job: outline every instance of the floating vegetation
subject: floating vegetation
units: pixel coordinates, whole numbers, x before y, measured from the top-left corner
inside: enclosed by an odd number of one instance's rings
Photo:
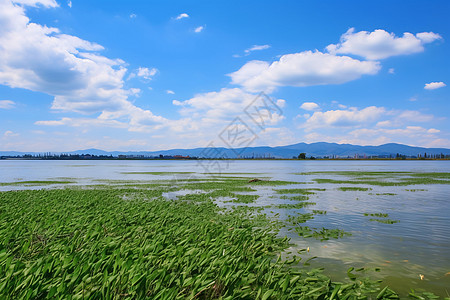
[[[382,219],[371,218],[371,219],[368,220],[371,221],[375,221],[380,223],[389,224],[393,224],[401,222],[398,220]]]
[[[193,174],[196,172],[121,172],[121,174],[135,174],[152,175],[184,175]]]
[[[17,185],[36,186],[46,185],[59,184],[69,184],[76,183],[73,181],[65,181],[48,180],[44,181],[22,181],[10,182],[0,183],[0,186],[10,186]]]
[[[315,228],[311,228],[307,226],[296,226],[295,229],[299,236],[306,238],[313,237],[322,241],[331,239],[332,238],[336,239],[351,235],[352,234],[344,231],[345,230],[337,229],[329,229],[323,228],[319,229]]]
[[[319,269],[291,268],[288,264],[296,264],[298,259],[282,260],[280,253],[289,246],[288,238],[278,238],[273,222],[262,214],[254,215],[254,211],[262,209],[241,206],[228,210],[221,209],[205,194],[187,194],[170,201],[160,195],[170,190],[166,185],[149,189],[132,188],[98,189],[74,189],[0,192],[0,299],[123,299],[164,299],[218,299],[346,299],[361,298],[396,299],[397,295],[389,288],[381,289],[378,282],[364,278],[345,284],[332,281]],[[323,229],[311,231],[312,236],[324,239],[339,237],[344,233],[338,230]]]
[[[312,210],[313,214],[317,214],[322,215],[327,214],[327,211],[323,210]]]
[[[405,191],[415,192],[422,191],[429,191],[426,189],[405,189]]]
[[[295,188],[291,189],[278,189],[274,190],[278,193],[283,194],[301,194],[306,195],[317,194],[313,191],[324,191],[327,189],[313,188],[304,189],[298,188]]]
[[[364,216],[369,216],[383,218],[387,218],[389,215],[386,213],[364,213]]]
[[[329,174],[336,175],[349,176],[355,177],[368,176],[376,176],[397,175],[401,175],[410,174],[413,172],[407,172],[387,171],[317,171],[313,172],[309,172],[295,173],[293,174],[300,175],[308,175]],[[428,173],[420,173],[423,174],[430,174]],[[448,173],[443,173],[446,174]]]
[[[305,223],[305,222],[314,218],[313,214],[309,213],[299,213],[295,215],[288,215],[287,221],[293,225],[296,225],[301,223]]]
[[[290,204],[280,204],[276,206],[277,208],[284,209],[300,209],[305,207],[307,206],[314,205],[317,203],[311,202],[296,202],[298,203]]]
[[[365,191],[372,190],[371,188],[355,187],[339,187],[338,189],[342,191]]]
[[[287,199],[295,201],[305,201],[309,199],[309,197],[307,196],[299,195],[293,196],[283,195],[278,198],[280,199]]]
[[[409,185],[430,184],[450,184],[450,180],[435,179],[427,177],[421,177],[417,178],[410,177],[406,178],[399,178],[395,181],[373,180],[339,180],[335,179],[317,178],[312,180],[318,183],[344,184],[363,184],[367,185],[388,186],[405,186]]]
[[[327,174],[344,176],[352,178],[346,180],[340,179],[318,178],[312,180],[318,183],[347,184],[360,184],[384,186],[400,186],[424,184],[450,184],[450,173],[436,172],[421,173],[419,172],[371,172],[349,171],[330,171],[328,172],[320,172],[298,173],[296,174],[307,175]]]
[[[387,196],[394,196],[398,194],[394,193],[380,193],[372,194],[374,193],[369,193],[369,195],[373,195],[382,196],[386,195]]]
[[[386,213],[364,213],[364,216],[376,217],[378,218],[372,218],[368,220],[371,221],[387,224],[394,224],[399,222],[401,221],[397,220],[386,219],[390,216]]]

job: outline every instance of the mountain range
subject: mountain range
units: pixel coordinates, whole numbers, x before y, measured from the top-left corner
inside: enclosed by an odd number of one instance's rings
[[[348,144],[342,144],[321,142],[315,143],[300,143],[284,146],[270,147],[266,146],[239,148],[231,149],[222,147],[214,148],[175,149],[155,151],[107,151],[96,149],[87,149],[68,152],[51,152],[51,154],[83,154],[115,156],[123,155],[132,156],[160,156],[158,155],[169,156],[180,155],[194,157],[206,157],[211,158],[215,157],[234,158],[240,157],[243,158],[266,158],[270,157],[275,158],[289,158],[296,157],[301,153],[306,153],[307,157],[353,157],[356,155],[360,156],[376,156],[383,157],[396,156],[397,154],[409,156],[436,154],[450,155],[450,149],[442,148],[430,148],[416,147],[394,143],[390,143],[377,146],[364,146]],[[45,153],[42,152],[28,152],[6,151],[0,151],[0,156],[19,156],[27,154],[36,155]]]

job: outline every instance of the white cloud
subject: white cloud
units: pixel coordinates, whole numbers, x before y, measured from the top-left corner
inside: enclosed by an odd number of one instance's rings
[[[12,131],[7,130],[9,131],[5,131],[3,136],[6,137],[12,137],[19,136],[19,134],[17,133],[15,133]]]
[[[251,47],[243,51],[247,54],[249,54],[253,51],[258,51],[268,49],[270,48],[270,45],[269,45],[265,44],[267,45],[254,45]]]
[[[41,5],[44,7],[57,7],[59,6],[57,2],[54,0],[14,0],[11,2],[18,4],[26,6],[31,6],[35,7],[39,5]]]
[[[337,56],[317,51],[307,51],[298,53],[284,55],[277,61],[270,63],[263,61],[250,61],[243,66],[237,71],[228,75],[232,78],[232,83],[241,85],[251,91],[258,91],[262,90],[269,91],[280,86],[296,86],[300,87],[331,84],[340,84],[360,78],[363,75],[372,75],[377,73],[381,67],[378,62],[368,61],[361,61],[345,56]]]
[[[171,90],[166,90],[167,95],[168,94],[173,94],[171,95],[175,94],[175,92]]]
[[[428,129],[420,126],[405,126],[398,128],[362,128],[346,131],[341,130],[334,132],[311,132],[304,136],[305,142],[320,142],[325,141],[343,144],[368,145],[377,145],[395,142],[410,145],[420,145],[426,147],[450,147],[450,141],[445,139],[439,139],[436,134],[440,132],[438,129],[432,128]]]
[[[195,33],[199,33],[203,31],[205,27],[206,26],[199,26],[195,28],[194,31]]]
[[[179,14],[176,18],[175,16],[175,20],[179,20],[185,18],[189,18],[189,15],[186,13],[183,13]]]
[[[154,115],[149,111],[138,108],[128,100],[129,96],[136,95],[138,89],[125,89],[124,84],[124,77],[127,71],[125,62],[119,59],[110,59],[98,53],[104,48],[99,45],[74,36],[61,33],[59,29],[44,26],[31,22],[25,13],[24,7],[16,5],[9,1],[0,1],[0,58],[0,83],[14,88],[21,88],[45,93],[54,96],[52,109],[64,112],[76,112],[84,114],[98,114],[97,118],[89,121],[93,124],[105,124],[118,122],[128,124],[130,130],[140,129],[145,124],[152,124],[147,127],[156,128],[155,123],[166,123],[166,119]],[[156,73],[157,69],[139,68],[135,74],[148,79]],[[56,7],[56,2],[48,1],[20,1],[21,4],[38,5],[49,7]],[[60,121],[43,121],[36,123],[41,125],[47,122],[62,122]],[[77,125],[77,119],[73,119],[72,126]]]
[[[391,74],[395,74],[395,69],[393,68],[389,68],[388,73]]]
[[[68,7],[71,8],[72,8],[72,1],[69,0],[67,3]]]
[[[138,16],[134,13],[132,13],[132,15],[131,13],[129,17],[132,19],[136,18]]]
[[[324,112],[316,112],[308,119],[304,125],[305,130],[311,130],[315,128],[334,126],[335,127],[349,127],[358,126],[364,124],[369,124],[375,122],[387,111],[382,107],[371,106],[366,108],[359,110],[355,108],[348,110],[332,110]]]
[[[354,33],[354,28],[351,28],[341,36],[340,43],[336,44],[331,44],[326,48],[330,54],[351,54],[360,56],[370,60],[375,60],[387,58],[392,56],[412,54],[425,51],[423,45],[442,38],[440,35],[432,32],[425,32],[414,34],[406,32],[402,37],[396,37],[394,33],[389,33],[385,30],[379,29],[372,32],[362,31]]]
[[[305,102],[299,107],[302,109],[306,110],[311,111],[319,109],[319,105],[313,102]]]
[[[425,84],[424,89],[431,90],[437,89],[440,88],[444,87],[447,85],[443,82],[433,82]]]
[[[207,137],[210,133],[213,137],[222,131],[226,124],[238,116],[251,125],[256,126],[248,117],[245,113],[246,108],[251,112],[251,108],[258,96],[258,95],[247,92],[239,88],[224,88],[217,92],[210,92],[198,94],[192,98],[184,101],[173,100],[172,103],[180,108],[179,112],[184,119],[174,125],[178,126],[184,122],[189,125],[182,130],[200,133],[199,129],[204,128],[208,128],[207,133],[203,129],[201,133]],[[265,110],[260,110],[262,119],[264,120],[265,125],[270,126],[277,124],[284,119],[280,110],[285,106],[285,100],[281,99],[273,100],[280,109],[269,112]],[[261,103],[256,103],[261,106]]]
[[[0,100],[0,109],[11,109],[15,107],[15,102],[14,102],[10,100]]]
[[[157,74],[158,70],[159,69],[154,68],[148,69],[150,68],[143,67],[139,67],[136,72],[136,76],[141,77],[147,80],[151,80],[153,76]]]
[[[408,122],[429,122],[433,120],[435,116],[428,114],[424,114],[418,111],[406,110],[402,110],[404,111],[392,111],[391,114],[396,115],[396,119],[397,121]]]

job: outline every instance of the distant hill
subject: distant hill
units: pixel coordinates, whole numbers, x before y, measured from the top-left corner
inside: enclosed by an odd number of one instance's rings
[[[394,156],[398,153],[402,155],[411,156],[423,155],[425,153],[434,155],[439,154],[450,155],[450,149],[442,148],[430,148],[416,147],[393,143],[376,146],[364,146],[345,144],[320,142],[316,143],[300,143],[286,146],[270,147],[264,146],[232,149],[226,148],[215,148],[213,152],[211,148],[175,149],[156,151],[130,151],[126,152],[118,151],[105,151],[97,149],[86,149],[62,153],[71,154],[112,155],[112,156],[125,155],[141,155],[148,156],[171,155],[176,155],[204,157],[223,157],[228,158],[245,157],[264,158],[262,157],[289,158],[296,157],[303,152],[308,156],[320,157],[329,156],[345,157],[358,155],[377,156]],[[0,151],[0,156],[14,156],[27,154],[36,155],[44,153],[34,152]],[[52,152],[52,154],[60,154],[63,152]]]

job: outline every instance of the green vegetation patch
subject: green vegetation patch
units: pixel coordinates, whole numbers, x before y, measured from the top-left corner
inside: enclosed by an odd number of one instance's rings
[[[374,217],[387,218],[389,215],[386,213],[364,213],[364,216],[370,216]]]
[[[364,213],[364,216],[376,217],[377,218],[372,218],[368,220],[371,221],[387,224],[394,224],[400,222],[399,220],[394,220],[388,219],[389,215],[386,213]]]
[[[342,191],[365,191],[372,190],[371,188],[355,187],[339,187],[338,189]]]
[[[380,289],[379,283],[362,278],[347,285],[333,282],[318,269],[301,269],[288,267],[296,260],[281,260],[280,253],[289,246],[287,238],[277,238],[273,223],[263,215],[254,215],[248,207],[226,210],[219,209],[212,201],[205,199],[199,202],[185,201],[195,196],[184,196],[184,200],[168,200],[160,196],[167,187],[151,189],[126,188],[120,189],[77,189],[0,192],[0,299],[195,299],[351,299],[359,297],[386,299],[399,298],[391,289]]]
[[[314,172],[309,172],[295,173],[293,174],[300,175],[307,175],[328,174],[336,175],[349,176],[356,177],[367,176],[390,176],[401,175],[410,174],[413,172],[398,172],[394,171],[390,172],[382,171],[316,171]]]
[[[383,186],[402,186],[424,184],[450,184],[450,173],[436,172],[423,173],[403,172],[347,172],[343,171],[341,172],[318,172],[313,174],[327,174],[342,175],[352,177],[352,179],[343,180],[341,179],[317,178],[312,180],[318,183],[347,184],[361,184]],[[369,175],[375,176],[373,178],[363,177]]]
[[[313,191],[324,191],[327,189],[313,188],[304,189],[298,188],[294,188],[292,189],[276,189],[275,191],[280,194],[301,194],[306,195],[317,194]]]
[[[311,228],[307,226],[296,226],[295,229],[299,236],[306,238],[312,237],[321,240],[321,241],[328,240],[331,238],[337,239],[342,237],[351,235],[352,234],[344,231],[345,230],[337,229],[331,229],[323,228],[319,229],[315,228]]]
[[[370,219],[369,220],[369,221],[373,221],[386,224],[394,224],[400,222],[399,220],[383,219],[372,218]]]
[[[193,174],[196,172],[121,172],[121,174],[138,174],[155,175],[182,175]]]
[[[0,183],[0,186],[8,186],[17,185],[36,186],[46,185],[59,184],[67,184],[76,183],[73,181],[62,181],[49,180],[45,181],[20,181],[12,182]]]
[[[307,206],[314,205],[317,203],[309,202],[296,202],[298,203],[288,204],[280,204],[276,206],[277,208],[284,209],[300,209],[305,207]]]

